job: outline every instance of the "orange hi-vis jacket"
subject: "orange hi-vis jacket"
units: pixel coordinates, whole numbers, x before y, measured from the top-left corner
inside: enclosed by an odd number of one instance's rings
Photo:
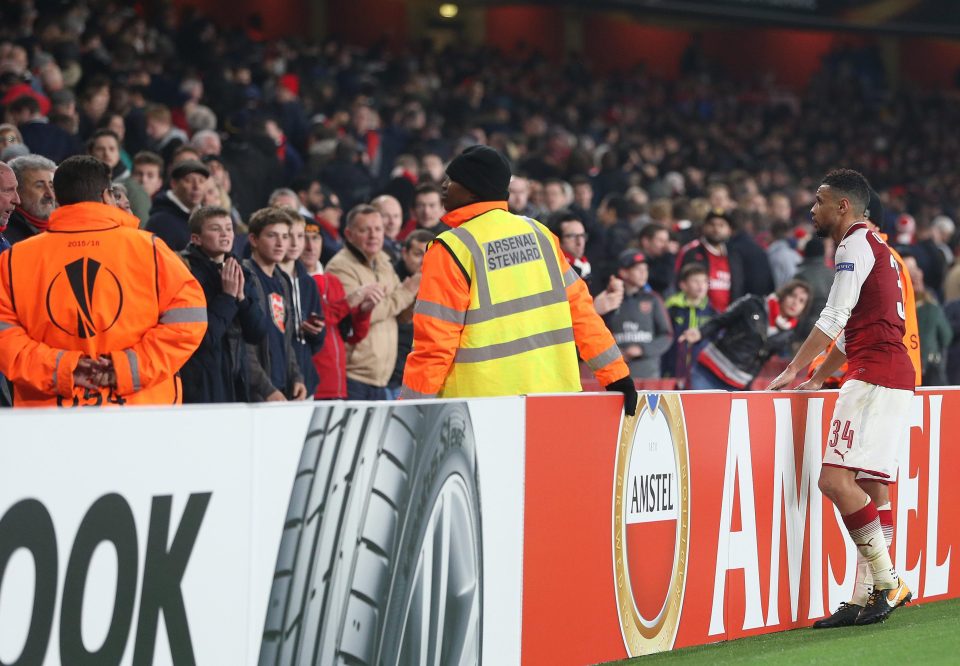
[[[914,288],[908,271],[901,256],[892,246],[888,246],[891,254],[898,264],[904,302],[905,324],[905,333],[903,341],[915,370],[915,381],[917,387],[921,385],[921,367],[919,336]],[[838,388],[842,383],[847,370],[846,362],[824,381],[824,388]],[[812,376],[816,370],[825,360],[836,344],[834,340],[829,346],[811,362],[808,372],[808,378]]]
[[[476,203],[451,211],[442,220],[453,229],[440,235],[430,246],[424,258],[421,283],[414,312],[414,344],[406,363],[400,398],[460,397],[580,391],[577,351],[604,385],[630,375],[614,339],[596,312],[586,286],[564,258],[557,238],[536,221],[509,214],[505,201]]]
[[[0,255],[0,369],[14,384],[14,406],[99,406],[131,404],[178,404],[183,400],[178,371],[199,345],[206,330],[206,304],[202,290],[182,260],[154,235],[138,230],[138,219],[120,209],[99,203],[86,202],[55,209],[50,218],[48,232],[21,242]],[[117,379],[117,389],[89,390],[74,386],[73,373],[82,357],[96,358],[107,354],[112,360]]]

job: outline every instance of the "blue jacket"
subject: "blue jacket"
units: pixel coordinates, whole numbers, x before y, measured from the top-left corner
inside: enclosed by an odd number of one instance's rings
[[[183,384],[183,403],[245,402],[250,400],[245,343],[257,345],[266,335],[268,322],[253,282],[256,278],[244,267],[244,300],[239,302],[233,297],[223,293],[219,265],[211,260],[195,245],[191,244],[182,254],[203,289],[207,304],[208,327],[200,346],[180,371]]]

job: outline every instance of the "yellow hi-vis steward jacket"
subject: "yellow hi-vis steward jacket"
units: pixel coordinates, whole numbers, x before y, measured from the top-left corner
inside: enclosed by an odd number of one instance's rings
[[[406,362],[401,398],[494,396],[536,393],[576,392],[581,390],[577,351],[604,385],[630,375],[616,343],[597,314],[586,286],[560,252],[558,239],[538,222],[509,213],[505,202],[480,202],[450,212],[442,220],[453,228],[439,235],[425,254],[421,284],[414,312],[414,344]]]

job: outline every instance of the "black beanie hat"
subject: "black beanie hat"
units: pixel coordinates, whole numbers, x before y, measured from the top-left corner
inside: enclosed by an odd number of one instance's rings
[[[499,151],[484,145],[476,145],[468,148],[450,162],[446,170],[447,176],[473,193],[482,201],[504,201],[508,199],[508,189],[511,177],[511,169],[508,161]]]
[[[890,239],[895,238],[896,233],[895,224],[888,223],[885,219],[885,212],[882,201],[879,194],[872,188],[870,188],[870,198],[865,213],[865,217],[876,225],[881,234],[886,234]]]

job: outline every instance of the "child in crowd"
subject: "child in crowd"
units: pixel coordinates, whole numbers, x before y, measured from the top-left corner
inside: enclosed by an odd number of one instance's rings
[[[707,268],[703,265],[696,262],[684,266],[681,270],[678,284],[680,291],[669,297],[665,303],[674,331],[674,343],[662,358],[662,373],[664,377],[677,377],[677,388],[683,389],[688,383],[691,366],[704,343],[700,342],[695,345],[688,345],[677,340],[687,329],[700,327],[717,314],[716,310],[710,305],[707,294],[709,285]]]

